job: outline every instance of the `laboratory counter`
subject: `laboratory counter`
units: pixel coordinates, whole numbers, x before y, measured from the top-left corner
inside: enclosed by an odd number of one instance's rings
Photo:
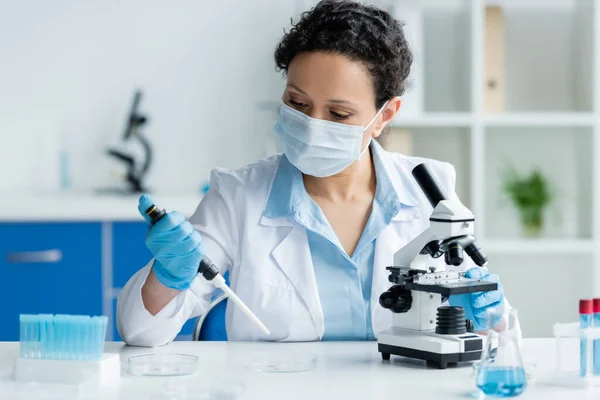
[[[122,365],[121,380],[117,387],[93,398],[106,399],[165,399],[169,398],[186,399],[217,398],[205,395],[211,387],[243,388],[241,398],[248,400],[286,399],[290,400],[299,399],[459,399],[480,398],[476,390],[472,363],[442,370],[427,366],[421,361],[392,356],[392,361],[382,361],[375,342],[256,343],[232,342],[174,342],[166,346],[152,349],[129,347],[115,341],[106,344],[106,352],[119,353]],[[534,373],[535,382],[530,382],[521,399],[600,399],[600,388],[575,389],[552,386],[547,382],[556,365],[554,339],[525,339],[523,343],[523,357],[525,362],[536,366]],[[132,376],[127,371],[129,357],[149,353],[180,353],[198,355],[200,359],[198,370],[194,375],[179,377],[150,377]],[[317,356],[316,368],[312,371],[292,373],[258,372],[248,366],[258,359],[267,359],[274,354],[283,354],[301,357],[311,353]],[[0,343],[0,366],[5,377],[18,354],[18,343]],[[564,368],[576,370],[578,365],[579,344],[577,340],[569,340],[565,346]],[[196,396],[185,395],[186,390],[194,390]]]
[[[26,222],[31,221],[35,222],[50,221],[140,221],[141,217],[137,209],[139,195],[96,194],[83,192],[78,193],[57,193],[21,194],[7,193],[0,197],[0,222]],[[202,197],[201,193],[196,194],[184,193],[180,194],[152,193],[153,198],[160,207],[180,212],[189,217],[196,209]]]

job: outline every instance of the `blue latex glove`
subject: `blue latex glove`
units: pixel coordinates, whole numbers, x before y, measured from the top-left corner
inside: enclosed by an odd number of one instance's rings
[[[174,211],[163,216],[155,225],[151,227],[144,242],[155,258],[153,269],[158,280],[164,285],[170,288],[180,290],[188,289],[198,273],[198,266],[205,254],[200,236],[181,213]],[[150,217],[144,213],[154,203],[150,195],[142,195],[139,200],[138,210],[149,224]]]
[[[466,319],[473,320],[475,331],[483,331],[495,328],[502,319],[501,313],[504,308],[504,293],[498,275],[489,273],[486,268],[475,267],[470,269],[465,273],[465,277],[485,281],[494,282],[498,284],[498,289],[494,291],[472,293],[457,295],[453,295],[449,297],[449,304],[452,306],[459,306],[464,308]],[[488,327],[488,318],[487,311],[491,308],[496,308],[500,311],[497,317],[492,320],[492,327]]]

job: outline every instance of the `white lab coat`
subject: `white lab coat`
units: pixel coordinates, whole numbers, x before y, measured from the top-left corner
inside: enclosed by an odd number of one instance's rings
[[[226,326],[229,340],[311,341],[320,340],[324,332],[324,319],[305,229],[290,217],[270,219],[263,214],[281,155],[276,155],[238,170],[215,169],[211,175],[211,187],[190,220],[203,238],[207,255],[221,271],[230,270],[230,287],[271,331],[267,337],[236,307],[229,301],[226,313]],[[392,266],[394,253],[428,227],[432,208],[411,175],[412,167],[426,161],[445,193],[454,196],[455,171],[451,164],[442,162],[381,151],[383,163],[398,194],[407,191],[420,203],[417,207],[403,208],[377,239],[372,282],[371,310],[374,333],[381,332],[391,326],[392,313],[378,305],[379,295],[390,287],[386,267]],[[153,261],[151,261],[129,280],[119,295],[117,307],[117,324],[120,335],[127,344],[141,346],[159,346],[172,341],[188,319],[202,315],[209,305],[214,287],[200,276],[194,280],[189,290],[183,291],[154,317],[144,307],[141,296],[141,290]],[[466,263],[465,268],[473,266]]]

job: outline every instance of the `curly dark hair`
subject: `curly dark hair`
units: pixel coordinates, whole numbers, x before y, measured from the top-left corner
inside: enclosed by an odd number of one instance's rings
[[[387,12],[372,6],[367,6],[351,0],[323,0],[309,11],[302,13],[300,20],[296,24],[292,23],[292,29],[285,33],[275,52],[275,61],[278,70],[287,72],[290,63],[297,54],[304,52],[323,51],[342,55],[350,59],[364,63],[372,78],[376,99],[376,108],[380,108],[385,102],[393,97],[403,95],[405,88],[404,82],[408,76],[413,59],[400,22],[396,20]]]

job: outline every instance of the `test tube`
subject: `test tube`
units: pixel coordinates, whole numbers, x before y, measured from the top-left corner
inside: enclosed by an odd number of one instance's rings
[[[593,304],[592,300],[586,299],[582,299],[579,304],[580,326],[581,329],[587,329],[592,326]],[[589,354],[588,337],[580,338],[580,377],[586,377],[590,371],[588,371]]]
[[[594,339],[593,344],[593,375],[597,376],[600,375],[600,339]],[[593,324],[594,328],[600,329],[600,298],[594,298],[593,301]]]

